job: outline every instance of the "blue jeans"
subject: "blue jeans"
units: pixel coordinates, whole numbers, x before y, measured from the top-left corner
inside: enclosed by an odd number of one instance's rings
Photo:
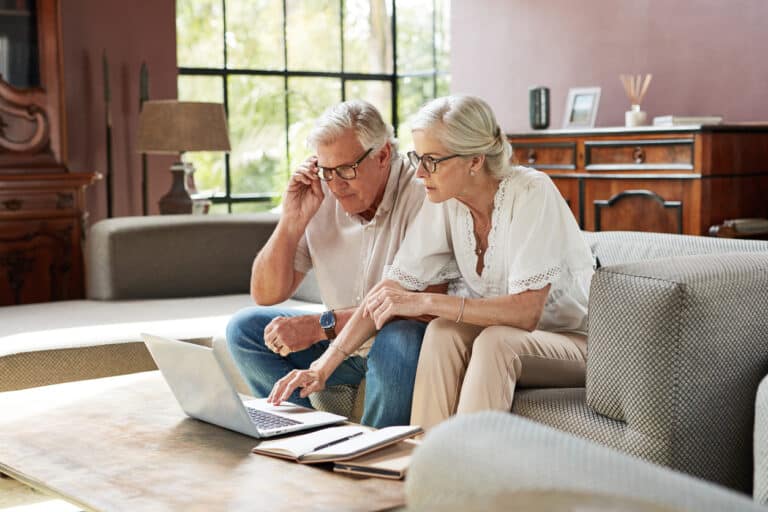
[[[342,362],[327,380],[326,387],[342,384],[359,385],[362,379],[366,378],[366,392],[362,424],[379,428],[387,426],[409,424],[414,383],[417,365],[426,323],[414,320],[394,320],[385,325],[378,333],[367,358],[352,356]],[[229,349],[241,373],[256,396],[267,397],[276,382],[293,369],[305,369],[325,351],[329,344],[328,340],[319,341],[309,348],[283,357],[267,348],[264,341],[264,328],[277,316],[289,317],[307,314],[299,311],[269,307],[252,307],[241,310],[233,316],[228,325],[226,333]],[[308,398],[300,398],[297,390],[288,398],[291,402],[311,408]]]

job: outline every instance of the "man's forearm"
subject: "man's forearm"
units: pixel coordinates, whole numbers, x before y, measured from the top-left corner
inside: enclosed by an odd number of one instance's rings
[[[299,241],[303,235],[305,228],[282,217],[272,235],[253,261],[250,291],[253,298],[258,304],[269,305],[281,302],[287,299],[293,290],[295,272],[294,261]]]

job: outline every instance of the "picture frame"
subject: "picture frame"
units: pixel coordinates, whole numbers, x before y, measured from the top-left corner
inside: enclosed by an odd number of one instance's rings
[[[570,88],[568,93],[562,128],[566,129],[573,128],[590,128],[594,127],[598,110],[601,91],[601,87],[586,87]]]

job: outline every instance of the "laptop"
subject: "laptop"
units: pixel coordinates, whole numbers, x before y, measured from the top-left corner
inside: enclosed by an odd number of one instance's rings
[[[278,406],[268,404],[266,398],[259,399],[239,394],[215,354],[212,348],[188,342],[147,334],[142,334],[146,346],[182,409],[188,416],[256,438],[264,438],[344,422],[346,417],[285,402]]]

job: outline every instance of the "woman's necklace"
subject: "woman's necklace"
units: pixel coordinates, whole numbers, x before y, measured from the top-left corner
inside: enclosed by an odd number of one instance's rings
[[[484,224],[478,223],[475,218],[474,229],[473,230],[476,242],[475,253],[477,256],[481,256],[485,251],[487,247],[487,243],[483,243],[484,238],[487,242],[487,237],[489,233],[490,229],[490,223]]]

